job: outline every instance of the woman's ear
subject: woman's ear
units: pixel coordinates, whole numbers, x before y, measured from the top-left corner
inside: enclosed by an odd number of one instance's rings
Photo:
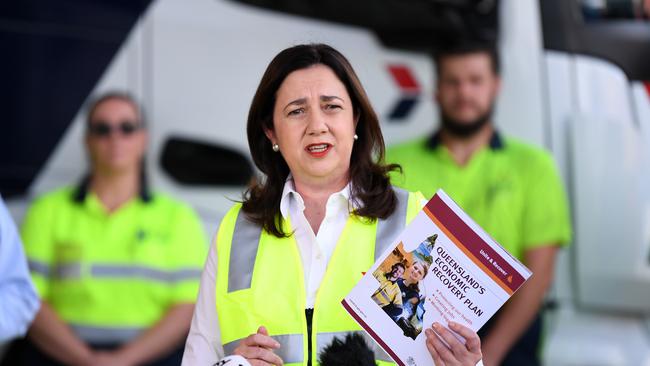
[[[264,132],[267,137],[271,142],[271,144],[276,144],[277,142],[277,140],[274,131],[269,129],[264,128]]]

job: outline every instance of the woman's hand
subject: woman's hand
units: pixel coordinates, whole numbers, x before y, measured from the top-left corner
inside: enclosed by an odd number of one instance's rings
[[[480,339],[477,334],[468,328],[454,322],[449,322],[449,327],[458,334],[465,338],[467,344],[463,345],[448,329],[437,323],[433,323],[433,328],[449,346],[448,348],[436,335],[432,329],[428,329],[425,331],[427,339],[426,344],[436,366],[475,366],[482,358]]]
[[[264,326],[260,326],[256,334],[252,334],[241,341],[234,351],[234,354],[239,355],[247,359],[249,363],[253,366],[283,365],[283,360],[272,351],[281,347],[280,344],[268,335],[268,332]]]

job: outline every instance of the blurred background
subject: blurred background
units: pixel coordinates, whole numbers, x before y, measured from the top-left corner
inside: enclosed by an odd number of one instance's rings
[[[0,190],[18,224],[32,198],[56,187],[76,183],[87,170],[83,144],[84,104],[92,96],[108,90],[129,90],[143,103],[151,137],[147,167],[153,186],[190,203],[198,211],[208,235],[213,236],[221,217],[255,173],[244,132],[249,104],[265,67],[277,51],[298,43],[319,42],[329,43],[347,56],[356,70],[380,118],[387,145],[432,132],[439,118],[433,96],[434,73],[429,51],[458,36],[498,42],[503,64],[503,87],[494,120],[501,131],[549,149],[555,157],[568,190],[575,232],[573,244],[562,252],[553,289],[548,298],[546,331],[542,353],[546,365],[650,365],[650,21],[650,2],[642,0],[361,0],[350,1],[262,0],[155,0],[151,1],[23,0],[0,2],[0,73],[1,77]]]

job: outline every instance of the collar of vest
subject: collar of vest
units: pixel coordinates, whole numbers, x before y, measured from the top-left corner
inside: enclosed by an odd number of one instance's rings
[[[495,129],[492,134],[488,145],[491,150],[496,151],[504,149],[505,145],[502,137],[500,133]],[[426,146],[430,149],[435,150],[439,145],[440,147],[441,141],[440,130],[437,130],[431,135],[427,141]]]
[[[76,188],[73,192],[72,198],[73,202],[80,204],[84,202],[90,188],[90,173],[81,179]],[[140,177],[140,183],[139,198],[145,203],[150,203],[153,199],[147,183],[147,179],[146,175],[143,170]]]

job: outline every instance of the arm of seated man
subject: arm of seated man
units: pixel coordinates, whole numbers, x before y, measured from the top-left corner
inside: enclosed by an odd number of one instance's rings
[[[97,358],[96,365],[116,365],[127,366],[145,364],[162,357],[180,346],[188,333],[194,308],[194,304],[190,303],[180,303],[172,306],[158,322],[144,332],[137,338],[114,351],[101,351],[97,353]]]
[[[489,334],[482,342],[483,361],[486,366],[497,365],[501,363],[512,347],[526,330],[539,311],[543,300],[553,278],[556,256],[559,246],[555,244],[549,244],[527,250],[524,255],[526,264],[533,274],[529,281],[506,303]]]
[[[82,340],[78,338],[70,328],[63,322],[52,308],[46,301],[42,301],[41,306],[28,332],[29,339],[43,352],[62,363],[69,365],[78,366],[93,365],[93,352]]]

